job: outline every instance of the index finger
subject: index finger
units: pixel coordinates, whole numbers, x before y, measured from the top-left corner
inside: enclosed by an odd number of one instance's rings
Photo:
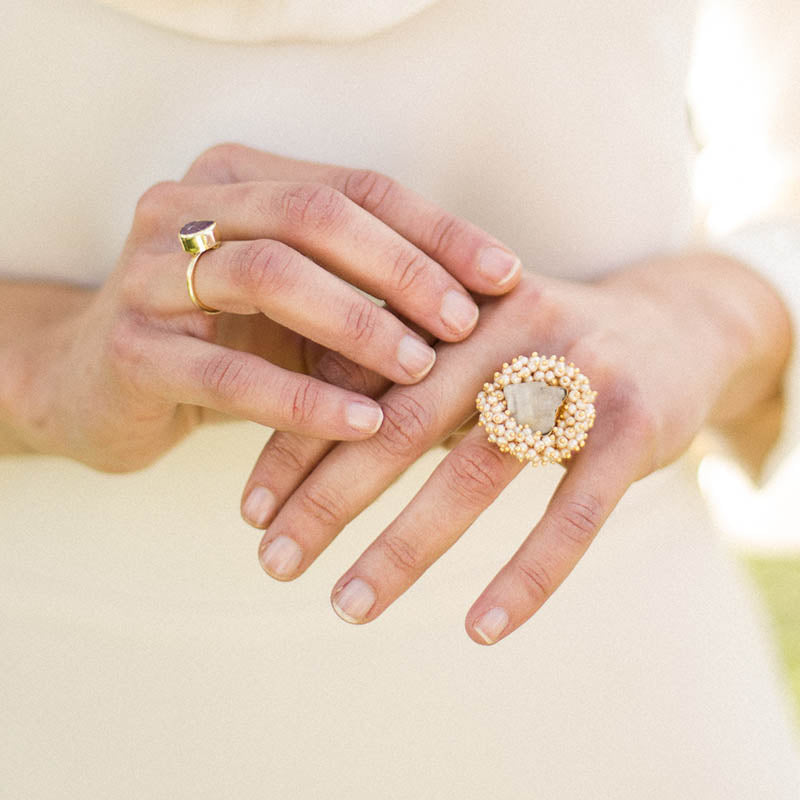
[[[522,272],[520,259],[503,243],[477,226],[442,209],[419,194],[381,173],[370,169],[355,169],[288,158],[238,144],[227,143],[213,148],[196,161],[185,177],[184,182],[304,181],[322,183],[332,187],[382,221],[441,265],[466,288],[482,294],[496,295],[506,293],[517,284]]]

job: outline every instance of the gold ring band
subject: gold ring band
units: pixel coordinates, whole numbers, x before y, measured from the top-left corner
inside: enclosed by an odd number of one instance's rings
[[[511,453],[521,462],[529,462],[535,465],[562,463],[583,448],[596,416],[594,403],[597,393],[591,389],[588,379],[573,362],[566,363],[564,357],[542,356],[535,352],[529,356],[521,355],[504,364],[494,373],[493,382],[486,382],[476,398],[476,406],[480,414],[478,424],[485,429],[489,440],[503,452]]]
[[[188,294],[193,304],[200,310],[209,315],[221,313],[221,309],[216,309],[205,304],[198,298],[194,286],[194,274],[197,263],[201,255],[209,250],[218,248],[222,243],[216,239],[216,222],[209,220],[188,222],[179,231],[179,237],[183,250],[193,255],[186,270],[186,279]]]
[[[197,262],[200,258],[207,250],[203,250],[194,254],[191,259],[187,268],[186,275],[187,288],[189,296],[193,304],[200,310],[209,315],[221,313],[221,309],[216,309],[205,304],[198,298],[194,286],[194,274]],[[219,247],[221,243],[217,243],[215,246],[207,249],[215,249]]]

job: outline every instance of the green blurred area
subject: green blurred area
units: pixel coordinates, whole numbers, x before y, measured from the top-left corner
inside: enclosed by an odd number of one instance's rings
[[[788,558],[770,557],[749,557],[744,559],[763,594],[776,627],[781,649],[786,663],[790,682],[794,694],[797,719],[800,720],[800,556]]]

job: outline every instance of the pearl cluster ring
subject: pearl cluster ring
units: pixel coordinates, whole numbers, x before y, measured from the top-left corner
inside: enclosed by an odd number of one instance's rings
[[[534,352],[529,356],[517,356],[494,373],[493,382],[484,384],[475,401],[479,416],[478,424],[484,428],[490,441],[503,452],[511,453],[521,462],[527,461],[535,465],[564,462],[583,447],[596,416],[594,403],[596,396],[587,378],[573,362],[566,363],[564,357],[542,356]]]

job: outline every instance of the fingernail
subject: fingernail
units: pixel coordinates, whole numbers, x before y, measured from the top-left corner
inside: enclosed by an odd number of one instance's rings
[[[345,621],[356,624],[363,622],[376,600],[376,595],[370,584],[359,578],[352,578],[332,599],[332,605],[337,614]]]
[[[473,625],[474,629],[486,644],[492,644],[497,640],[507,626],[509,621],[509,616],[505,609],[501,607],[494,607],[482,615]]]
[[[504,249],[495,246],[491,246],[484,249],[479,257],[478,266],[478,272],[496,285],[501,286],[511,281],[521,269],[521,261],[516,255]]]
[[[381,426],[383,419],[383,413],[380,406],[359,401],[355,401],[348,404],[346,416],[348,424],[357,431],[368,433],[375,433]]]
[[[430,371],[436,358],[436,354],[434,350],[423,342],[410,335],[405,335],[398,345],[397,356],[400,365],[414,378],[421,378]]]
[[[242,508],[242,515],[245,521],[257,528],[264,528],[273,512],[277,503],[275,496],[270,490],[262,486],[255,486],[250,492]]]
[[[450,289],[444,296],[440,311],[441,318],[445,325],[455,333],[462,333],[472,328],[477,320],[478,316],[478,307],[469,297],[454,289]]]
[[[278,535],[266,548],[261,555],[261,562],[264,569],[272,576],[278,578],[284,578],[293,574],[302,559],[302,551],[299,545],[292,539],[284,535]]]

